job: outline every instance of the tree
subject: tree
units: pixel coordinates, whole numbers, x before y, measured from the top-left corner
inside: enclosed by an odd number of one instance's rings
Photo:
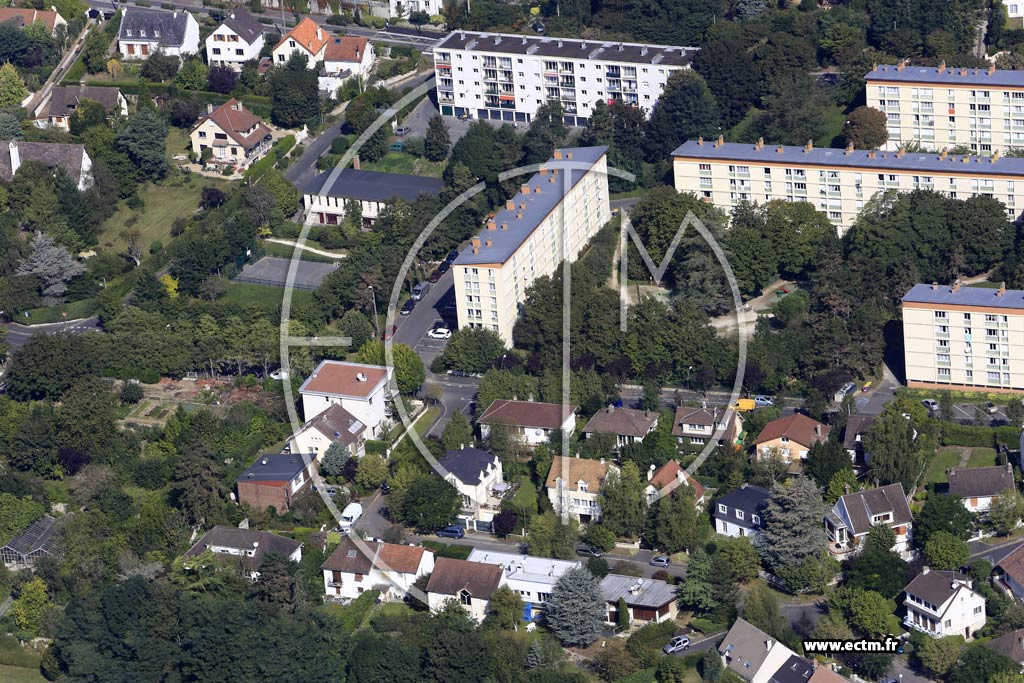
[[[745,595],[741,614],[745,620],[777,639],[784,642],[792,640],[793,632],[788,619],[782,612],[779,601],[775,594],[763,584],[756,585]]]
[[[14,65],[9,62],[5,62],[0,68],[0,108],[11,109],[19,107],[22,101],[29,96],[29,92],[25,84]]]
[[[495,591],[488,602],[487,614],[485,624],[502,630],[517,630],[522,621],[524,613],[523,603],[518,593],[506,586],[502,586]]]
[[[851,144],[857,149],[877,149],[883,146],[888,138],[887,120],[885,112],[866,106],[860,106],[852,111],[844,124],[842,132],[847,144]]]
[[[717,602],[712,581],[712,568],[710,558],[702,548],[697,548],[691,554],[685,579],[681,582],[677,591],[677,599],[680,607],[693,610],[699,613],[709,612],[717,606]]]
[[[646,509],[644,498],[644,485],[635,462],[626,462],[618,472],[610,470],[603,483],[600,494],[600,502],[602,513],[602,524],[618,536],[631,537],[639,535],[643,528]]]
[[[893,602],[876,592],[844,587],[836,590],[831,599],[832,603],[844,612],[852,625],[865,636],[876,637],[887,633],[889,616],[896,610]]]
[[[440,162],[447,158],[451,145],[448,130],[443,118],[439,115],[434,115],[429,119],[424,141],[424,152],[426,157],[429,161]]]
[[[443,369],[461,370],[466,372],[481,373],[486,372],[491,365],[506,352],[505,343],[497,333],[491,330],[471,328],[462,328],[454,332],[438,361]]]
[[[285,608],[289,608],[293,606],[296,600],[296,573],[297,565],[282,554],[275,552],[270,552],[265,556],[259,571],[259,577],[249,588],[249,598],[256,601],[270,604]]]
[[[965,508],[961,497],[953,495],[929,495],[921,511],[914,520],[914,540],[920,547],[924,547],[934,532],[945,531],[960,539],[967,539],[970,533],[973,520],[970,512]]]
[[[178,87],[188,90],[200,91],[205,89],[207,85],[209,73],[209,69],[202,60],[198,58],[185,60],[173,80]]]
[[[5,544],[26,529],[32,521],[43,516],[45,509],[42,505],[28,496],[18,497],[8,492],[2,492],[0,496],[0,544]]]
[[[348,309],[341,318],[339,323],[339,327],[343,335],[349,337],[351,340],[350,348],[359,349],[373,336],[373,327],[369,320],[362,313],[355,309]]]
[[[358,633],[353,640],[348,661],[347,680],[358,681],[362,683],[418,683],[421,653],[416,645],[398,638],[379,635],[370,631]]]
[[[86,272],[86,268],[69,253],[66,248],[55,243],[53,238],[45,234],[38,234],[33,241],[30,253],[18,266],[14,272],[18,275],[36,275],[41,281],[41,294],[46,305],[53,305],[62,303],[68,290],[68,282]]]
[[[373,453],[368,453],[359,460],[356,472],[355,479],[356,484],[364,490],[373,490],[380,486],[385,480],[388,474],[388,465],[380,455]]]
[[[955,666],[949,672],[946,680],[950,683],[972,683],[978,681],[992,681],[1002,673],[1018,673],[1019,665],[1013,660],[981,643],[972,643],[964,649]]]
[[[126,120],[116,131],[116,144],[118,149],[126,154],[137,166],[146,179],[157,180],[163,177],[168,167],[165,148],[165,141],[167,134],[167,125],[152,108],[140,108],[134,116]]]
[[[804,473],[808,475],[822,488],[826,488],[834,476],[839,472],[845,470],[851,470],[851,464],[850,457],[841,443],[833,438],[815,443],[809,450]]]
[[[569,131],[564,122],[564,112],[560,103],[556,100],[550,100],[540,105],[521,141],[523,156],[522,163],[541,163],[551,158],[554,149],[566,141]]]
[[[406,394],[415,392],[422,384],[425,378],[425,369],[421,358],[412,348],[404,344],[394,344],[392,348],[395,380],[401,393]],[[376,340],[370,340],[363,345],[356,354],[356,362],[374,365],[386,365],[386,359],[384,343]]]
[[[810,479],[798,478],[781,485],[776,485],[762,516],[763,531],[760,537],[762,555],[773,570],[792,565],[798,565],[806,559],[815,555],[827,542],[821,521],[826,511],[819,492]]]
[[[846,575],[846,585],[865,590],[873,590],[889,598],[894,598],[902,591],[908,580],[908,565],[892,548],[895,542],[895,534],[887,524],[874,525],[869,533],[863,549],[854,559]]]
[[[599,635],[607,611],[598,581],[588,570],[581,568],[574,568],[565,572],[559,579],[554,588],[545,613],[548,628],[563,645],[587,647],[595,641]]]
[[[701,676],[702,681],[706,683],[717,683],[721,678],[725,670],[720,656],[712,650],[707,650],[702,654],[698,664],[698,670]]]
[[[230,94],[235,87],[237,80],[237,75],[235,71],[229,67],[223,66],[215,66],[210,68],[207,77],[207,88],[212,91],[223,94]]]
[[[274,68],[269,75],[269,81],[271,96],[271,119],[274,124],[287,128],[296,128],[301,126],[320,112],[320,103],[317,70],[307,68],[307,59],[295,51],[293,55],[285,65]]]
[[[431,474],[418,476],[408,486],[402,498],[401,514],[406,523],[426,532],[431,532],[449,525],[460,509],[461,497],[453,486],[436,475]]]
[[[943,391],[939,397],[939,413],[940,419],[946,422],[951,422],[954,418],[955,403],[951,392]],[[1019,409],[1021,407],[1019,402],[1011,401],[1011,403],[1017,403]],[[1010,424],[1013,424],[1012,419]]]
[[[677,70],[671,75],[653,108],[645,129],[645,144],[648,161],[657,161],[670,154],[674,149],[687,140],[702,136],[710,139],[718,135],[721,122],[717,104],[703,77],[694,70]]]
[[[646,534],[655,546],[671,554],[695,547],[699,540],[699,525],[692,487],[685,485],[676,488],[670,495],[660,497],[653,505]]]
[[[105,31],[92,31],[87,37],[82,50],[82,57],[86,70],[90,74],[95,74],[103,72],[106,68],[107,54],[108,47],[110,43],[109,37],[105,37]]]
[[[1024,513],[1024,504],[1019,493],[1014,489],[1009,489],[1002,494],[994,498],[991,504],[989,512],[989,519],[997,533],[1008,534],[1018,526]]]
[[[276,211],[284,218],[288,218],[292,216],[298,211],[300,198],[298,191],[292,183],[286,179],[282,173],[274,168],[261,175],[259,187],[269,192],[273,198]]]
[[[942,678],[955,666],[965,646],[964,636],[956,635],[939,638],[925,638],[919,647],[915,649],[916,656],[923,667],[935,677]]]
[[[970,551],[966,541],[946,531],[941,530],[930,534],[925,545],[925,554],[930,567],[943,570],[956,570],[966,565],[970,555]]]
[[[36,576],[22,585],[19,591],[18,596],[11,607],[11,614],[16,626],[28,636],[33,637],[42,635],[45,613],[49,602],[46,584],[41,577]]]
[[[756,549],[748,537],[727,537],[718,541],[718,556],[722,558],[725,564],[730,568],[733,580],[737,583],[744,583],[757,577],[760,570],[760,559]]]
[[[96,101],[87,98],[78,102],[77,106],[70,116],[69,124],[70,132],[74,135],[80,135],[89,128],[106,124],[108,114],[103,105]]]
[[[144,78],[151,81],[164,82],[171,80],[177,74],[181,61],[179,57],[175,55],[169,55],[158,50],[147,57],[140,71],[140,75]]]
[[[853,471],[848,469],[837,471],[830,480],[826,489],[825,502],[829,505],[834,505],[842,495],[862,490],[862,486]]]
[[[460,411],[456,411],[452,415],[445,427],[441,437],[442,443],[447,450],[458,450],[464,447],[473,445],[473,429],[467,417]]]
[[[211,186],[207,186],[202,189],[200,200],[200,207],[206,210],[216,208],[224,204],[227,198],[224,192],[218,188]]]
[[[905,491],[911,489],[921,470],[921,462],[914,436],[915,432],[912,420],[905,418],[897,411],[888,411],[876,418],[864,439],[865,451],[871,453],[870,470],[873,477],[882,485],[901,483]]]
[[[320,472],[326,476],[340,476],[344,470],[346,463],[350,456],[350,451],[342,442],[333,442],[326,450],[320,464]]]

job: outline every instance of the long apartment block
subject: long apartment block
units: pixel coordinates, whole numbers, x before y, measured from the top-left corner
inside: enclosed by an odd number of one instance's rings
[[[989,155],[1016,147],[1024,147],[1024,71],[988,69],[947,68],[944,63],[936,67],[912,66],[903,61],[896,65],[878,65],[865,76],[868,106],[881,110],[887,117],[888,139],[885,149],[894,150],[913,142],[925,149],[968,147],[974,154]]]
[[[534,175],[521,185],[521,190],[488,219],[484,228],[459,255],[453,265],[458,322],[460,328],[476,328],[496,331],[506,343],[511,344],[513,327],[529,286],[539,277],[554,274],[564,260],[574,261],[589,241],[611,218],[607,176],[606,146],[555,150],[553,157]]]
[[[805,146],[771,146],[763,144],[724,143],[720,137],[715,143],[701,139],[686,142],[673,152],[674,181],[677,191],[692,193],[730,212],[742,201],[762,203],[774,200],[809,202],[828,216],[841,235],[850,228],[867,201],[877,193],[889,190],[906,191],[925,189],[940,191],[951,197],[964,199],[974,195],[990,195],[1004,204],[1009,217],[1015,217],[1024,206],[1024,196],[1018,204],[1017,192],[1024,193],[1024,159],[1017,158],[950,155],[945,152],[937,153],[886,152],[835,148],[814,148],[810,142]]]
[[[598,101],[603,100],[610,104],[617,100],[649,112],[662,92],[669,76],[675,71],[688,68],[698,48],[462,31],[454,31],[434,47],[437,98],[442,115],[525,123],[530,122],[541,105],[550,100],[561,102],[567,125],[585,125]]]
[[[907,382],[909,387],[978,390],[1001,392],[1024,390],[1024,291],[961,286],[958,281],[952,285],[916,284],[902,299],[904,350]]]

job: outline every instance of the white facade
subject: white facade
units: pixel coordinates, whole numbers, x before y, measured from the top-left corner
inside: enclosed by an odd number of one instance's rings
[[[258,59],[265,43],[263,33],[259,34],[255,40],[248,42],[225,23],[221,23],[206,39],[205,44],[207,62],[211,67],[215,66],[228,67],[240,72],[245,61]]]
[[[688,68],[696,48],[500,34],[454,31],[434,48],[437,96],[442,115],[529,123],[542,104],[550,100],[560,101],[568,125],[585,125],[598,101],[620,101],[642,109],[647,115],[660,96],[668,79],[674,71]]]
[[[599,503],[601,487],[606,476],[611,472],[618,473],[620,469],[615,465],[602,459],[592,460],[576,457],[555,456],[545,484],[548,497],[555,513],[559,515],[568,515],[580,523],[599,522],[603,514]]]
[[[411,14],[421,11],[425,12],[431,16],[441,14],[443,7],[441,0],[389,0],[389,17],[398,19],[399,18],[408,19]]]
[[[339,404],[354,417],[368,427],[367,438],[380,439],[390,425],[389,386],[393,372],[390,367],[364,365],[334,361],[323,361],[302,386],[299,391],[305,416],[316,416],[333,404]],[[365,380],[354,379],[355,384],[347,380],[349,376],[356,378],[363,376]],[[336,376],[338,381],[331,381]]]
[[[383,600],[402,600],[418,578],[432,572],[434,568],[434,554],[428,550],[424,550],[414,571],[401,571],[391,567],[386,558],[382,562],[380,557],[375,557],[372,565],[365,571],[350,571],[330,569],[326,567],[322,568],[325,596],[339,600],[354,599],[367,590],[381,590]],[[383,568],[386,564],[390,567],[387,571]],[[384,548],[390,544],[383,544]]]
[[[562,575],[570,569],[583,567],[581,561],[570,561],[499,552],[474,548],[468,557],[468,561],[499,565],[504,569],[506,585],[519,595],[525,606],[532,614],[542,611],[545,603],[550,600],[554,587]]]
[[[461,511],[458,517],[468,529],[491,531],[493,518],[500,512],[501,499],[499,495],[506,487],[500,458],[492,453],[486,468],[472,474],[459,477],[450,466],[450,458],[458,458],[461,451],[451,451],[440,463],[449,471],[445,479],[457,490],[461,497]],[[484,454],[476,449],[468,449],[475,454]],[[478,473],[479,478],[474,480]]]
[[[907,610],[904,625],[927,634],[934,638],[959,635],[970,641],[976,632],[985,626],[986,617],[984,597],[973,590],[970,580],[954,579],[955,588],[950,596],[939,605],[911,592],[909,585],[903,603]],[[924,572],[930,571],[925,567]]]
[[[170,45],[165,42],[165,37],[161,36],[158,31],[122,28],[118,41],[118,50],[125,59],[133,60],[145,60],[150,55],[159,51],[167,55],[182,57],[197,54],[199,50],[199,24],[190,12],[183,12],[186,17],[185,30],[181,44]]]

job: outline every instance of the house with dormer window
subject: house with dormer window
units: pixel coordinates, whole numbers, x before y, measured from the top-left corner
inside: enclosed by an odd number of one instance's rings
[[[199,25],[193,15],[186,11],[180,10],[167,11],[126,6],[118,33],[118,50],[125,59],[134,60],[145,60],[152,54],[159,52],[169,55],[182,57],[198,53],[199,48]]]
[[[763,527],[763,512],[771,496],[770,491],[759,486],[745,484],[715,500],[713,515],[716,533],[729,537],[750,536],[757,536]]]
[[[376,589],[384,600],[401,600],[419,577],[429,574],[433,571],[435,562],[434,554],[421,546],[360,541],[358,546],[350,536],[342,536],[341,543],[321,566],[323,575],[325,595],[334,600],[356,599],[363,592]]]
[[[790,648],[742,618],[738,618],[719,645],[718,650],[725,668],[748,683],[769,683],[773,675],[796,655]]]
[[[205,46],[208,64],[212,67],[228,67],[239,73],[245,62],[258,59],[264,45],[264,26],[243,7],[236,7],[211,33],[205,40]]]
[[[892,549],[905,559],[911,559],[912,515],[901,483],[847,494],[841,497],[826,515],[824,521],[830,550],[835,556],[845,557],[859,552],[873,525],[882,524],[889,526],[896,536],[896,542]]]
[[[442,557],[437,559],[426,588],[429,610],[435,613],[441,611],[449,601],[454,600],[463,607],[471,619],[479,623],[486,617],[489,601],[496,590],[507,583],[503,568],[497,564],[470,561]]]
[[[567,514],[581,523],[600,520],[602,514],[599,502],[601,488],[605,479],[610,472],[619,473],[619,468],[603,459],[596,460],[577,457],[555,456],[548,474],[545,485],[549,498],[556,514],[560,515]]]
[[[273,49],[272,54],[273,64],[278,65],[285,64],[293,54],[297,53],[307,57],[307,68],[311,69],[315,68],[318,62],[323,62],[325,58],[326,47],[330,41],[331,36],[309,17],[305,17],[283,37]]]
[[[907,611],[903,622],[905,626],[922,632],[934,638],[959,635],[970,641],[976,632],[986,625],[985,597],[973,590],[971,579],[960,572],[932,570],[925,566],[922,572],[905,587],[905,599],[903,603]]]
[[[685,407],[681,406],[676,408],[672,430],[672,434],[683,449],[701,450],[709,441],[714,440],[718,445],[733,444],[737,442],[742,431],[743,418],[735,411],[719,406],[704,408]]]
[[[472,530],[491,531],[494,516],[498,514],[502,500],[509,487],[503,478],[502,464],[497,455],[477,448],[463,446],[461,449],[447,451],[439,463],[444,473],[445,480],[454,486],[461,496],[462,506],[458,518],[459,523]]]
[[[816,443],[826,441],[832,428],[800,413],[794,413],[767,423],[754,441],[755,455],[759,460],[777,452],[785,462],[805,460],[811,447]]]
[[[208,106],[205,116],[201,117],[190,133],[190,138],[193,154],[198,158],[202,158],[205,151],[209,150],[207,163],[243,170],[264,156],[272,146],[272,137],[270,129],[263,121],[246,109],[240,101],[232,98],[219,107]]]

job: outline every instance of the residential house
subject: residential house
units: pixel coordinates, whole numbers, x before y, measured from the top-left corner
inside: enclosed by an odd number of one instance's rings
[[[505,573],[500,565],[447,558],[437,558],[434,569],[427,584],[428,605],[431,612],[440,611],[448,600],[454,600],[464,608],[472,619],[480,624],[486,616],[489,600],[496,590],[506,584]]]
[[[324,61],[326,47],[330,40],[330,35],[309,17],[304,17],[298,24],[282,37],[278,44],[272,49],[272,60],[275,65],[286,63],[295,52],[307,58],[307,68],[315,68],[317,63]]]
[[[701,450],[711,440],[716,440],[717,445],[736,444],[742,432],[743,417],[736,411],[719,406],[708,408],[680,407],[676,408],[671,435],[675,436],[680,446],[687,450]]]
[[[260,570],[267,555],[274,553],[281,555],[293,562],[297,563],[301,561],[301,542],[268,532],[236,527],[217,525],[204,534],[189,550],[184,553],[184,557],[196,557],[207,551],[212,552],[221,563],[236,564],[247,578],[254,580],[259,578]]]
[[[118,36],[118,50],[124,58],[144,60],[156,52],[179,57],[197,54],[199,50],[199,25],[192,14],[183,10],[166,11],[129,6],[124,9]]]
[[[190,132],[190,138],[192,151],[196,158],[202,159],[205,151],[210,149],[210,155],[206,163],[243,170],[264,156],[272,147],[272,136],[269,127],[247,109],[236,98],[232,98],[215,109],[212,104],[207,104],[207,112],[196,124]]]
[[[743,619],[738,618],[718,647],[718,652],[722,657],[725,667],[748,683],[769,683],[773,674],[796,654],[783,644]]]
[[[366,425],[353,416],[340,404],[333,404],[305,423],[289,440],[289,449],[291,453],[312,455],[319,464],[330,445],[338,443],[345,447],[348,457],[361,458],[365,453],[365,439]]]
[[[51,36],[55,36],[60,27],[64,27],[66,32],[67,21],[52,6],[50,10],[43,10],[21,7],[5,7],[0,9],[0,24],[8,24],[23,29],[36,23],[40,22]]]
[[[972,580],[959,572],[934,570],[924,567],[921,574],[915,577],[905,588],[905,598],[903,603],[907,610],[903,623],[908,627],[925,633],[934,638],[957,635],[961,635],[967,640],[971,640],[975,632],[984,627],[986,619],[984,597],[972,589]]]
[[[1021,665],[1024,666],[1024,629],[1017,629],[986,642],[985,646],[1007,657]]]
[[[239,73],[245,62],[258,59],[264,47],[264,26],[241,5],[233,9],[205,40],[205,45],[208,64],[212,67],[228,67]]]
[[[362,228],[370,228],[388,202],[395,199],[403,199],[410,203],[414,202],[422,195],[438,195],[443,186],[443,180],[413,175],[361,170],[358,156],[353,158],[351,169],[332,169],[321,173],[309,183],[309,190],[303,194],[304,207],[310,212],[313,222],[323,225],[338,225],[354,205],[358,205]]]
[[[509,488],[503,477],[501,460],[496,455],[476,448],[463,446],[460,450],[449,450],[439,463],[445,473],[444,478],[458,490],[462,501],[462,508],[457,520],[469,529],[491,531],[494,516],[500,511],[501,498]]]
[[[467,561],[499,565],[503,569],[507,586],[519,595],[524,605],[524,618],[528,621],[536,619],[550,599],[555,585],[564,573],[571,569],[582,567],[582,562],[577,560],[562,560],[474,548],[468,556]]]
[[[1002,581],[1011,594],[1018,600],[1024,600],[1024,545],[1018,547],[1000,559],[996,564],[996,568],[1002,572]]]
[[[763,527],[762,513],[772,495],[767,489],[753,485],[743,484],[740,488],[732,491],[717,499],[713,513],[716,533],[729,537],[748,536],[757,536]]]
[[[807,683],[850,683],[849,679],[842,676],[825,666],[818,666],[808,680],[807,678]]]
[[[620,598],[625,600],[628,613],[628,618],[631,623],[660,623],[674,620],[677,615],[677,600],[676,587],[662,580],[619,575],[615,574],[608,574],[601,581],[600,585],[602,594],[608,609],[606,624],[618,624],[618,605]]]
[[[600,521],[601,509],[598,501],[602,484],[609,472],[618,472],[619,468],[603,459],[597,460],[563,456],[554,456],[545,484],[548,496],[555,512],[560,515],[567,514],[583,524],[593,521]]]
[[[368,428],[367,439],[381,439],[390,425],[390,396],[389,383],[393,375],[393,369],[388,367],[324,359],[299,389],[304,415],[318,415],[331,405],[339,404],[354,417]]]
[[[106,110],[109,118],[128,115],[128,101],[117,87],[79,86],[54,86],[46,103],[38,112],[33,122],[34,127],[45,129],[56,129],[66,131],[70,131],[70,117],[82,101],[89,100],[98,103]]]
[[[988,512],[994,499],[1007,492],[1016,490],[1012,463],[1008,463],[1004,466],[998,466],[958,469],[949,470],[949,493],[961,497],[964,505],[971,513]]]
[[[826,515],[824,521],[830,551],[841,556],[859,552],[872,527],[878,524],[885,524],[893,530],[897,541],[892,549],[905,559],[912,558],[911,542],[912,538],[912,516],[902,484],[897,483],[881,487],[847,494],[839,498],[831,510]]]
[[[244,471],[236,481],[239,502],[248,504],[257,509],[272,507],[280,514],[289,510],[294,499],[311,481],[315,471],[315,459],[299,454],[266,454],[259,457],[256,462]]]
[[[657,427],[659,415],[658,411],[641,410],[610,405],[597,413],[588,421],[583,430],[584,438],[590,438],[594,435],[599,434],[608,435],[614,438],[614,448],[619,449],[624,446],[640,441]]]
[[[364,37],[356,36],[334,36],[329,39],[324,53],[323,66],[318,79],[320,90],[326,92],[333,97],[344,82],[353,77],[365,79],[370,75],[375,59],[373,44]]]
[[[853,414],[848,416],[846,421],[843,444],[853,463],[859,466],[867,466],[870,461],[870,453],[865,451],[863,440],[874,422],[875,416]]]
[[[362,541],[357,542],[345,534],[339,545],[322,565],[325,594],[330,598],[339,600],[354,599],[367,590],[377,590],[384,601],[403,599],[418,578],[431,573],[435,565],[435,556],[431,551],[420,546]]]
[[[439,0],[389,0],[389,16],[392,18],[407,18],[412,14],[418,12],[425,12],[431,16],[441,14],[443,9],[443,3]]]
[[[804,658],[794,654],[781,665],[768,679],[768,683],[808,683],[816,668],[816,664]]]
[[[687,473],[677,460],[671,460],[657,468],[652,464],[647,472],[647,485],[645,489],[645,494],[648,505],[652,504],[663,494],[668,494],[677,487],[686,484],[693,488],[695,504],[698,508],[702,507],[705,501],[706,490],[696,479]]]
[[[794,413],[767,423],[756,438],[754,442],[757,458],[767,457],[776,451],[784,461],[790,462],[795,458],[802,460],[806,459],[810,447],[816,443],[826,441],[832,428],[800,413]]]
[[[63,554],[63,548],[56,533],[67,517],[56,518],[49,515],[44,515],[30,523],[23,532],[12,538],[0,548],[0,559],[6,568],[12,571],[18,571],[32,568],[39,559],[46,557],[60,558]]]
[[[513,437],[517,437],[525,444],[531,447],[547,442],[554,437],[559,437],[564,433],[571,434],[575,429],[575,416],[576,406],[531,401],[513,400],[494,400],[480,417],[478,421],[483,439],[488,439],[492,430],[497,426],[507,429]]]
[[[61,168],[81,192],[93,186],[92,161],[84,146],[80,144],[14,141],[0,141],[0,149],[7,148],[8,154],[0,153],[0,178],[5,182],[10,182],[25,161],[34,161],[50,168]]]

